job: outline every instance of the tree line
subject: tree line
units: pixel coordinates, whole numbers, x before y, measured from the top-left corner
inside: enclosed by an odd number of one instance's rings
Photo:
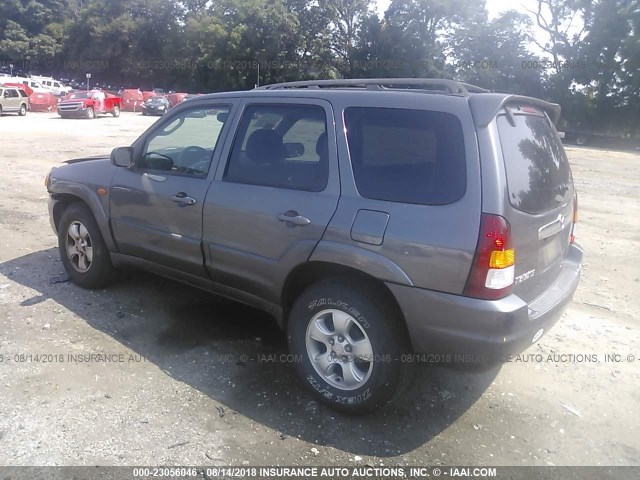
[[[640,0],[529,0],[530,14],[508,11],[490,20],[484,0],[392,0],[382,16],[377,15],[374,0],[0,0],[0,65],[5,71],[10,63],[25,72],[83,79],[88,71],[95,81],[116,86],[160,87],[193,92],[206,92],[252,88],[257,84],[305,79],[363,77],[422,77],[453,78],[491,89],[536,96],[562,104],[565,119],[575,125],[602,128],[629,133],[640,134]]]

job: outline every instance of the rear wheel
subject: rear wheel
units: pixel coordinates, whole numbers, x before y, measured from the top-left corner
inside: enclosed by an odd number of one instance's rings
[[[93,108],[92,107],[88,107],[86,111],[86,117],[89,119],[94,119],[95,117],[95,112]]]
[[[290,313],[288,328],[289,348],[296,358],[295,367],[303,382],[317,399],[335,409],[347,413],[358,414],[370,412],[381,407],[391,400],[402,388],[409,373],[401,357],[409,349],[404,327],[395,310],[377,291],[364,287],[356,288],[340,280],[322,282],[312,285],[297,298]]]
[[[111,113],[112,113],[113,117],[119,117],[120,115],[120,107],[117,105],[115,105]]]
[[[589,138],[585,135],[580,135],[576,137],[576,141],[577,145],[582,146],[586,146],[589,142]]]
[[[76,202],[67,207],[62,214],[58,227],[58,239],[60,256],[65,269],[73,282],[84,288],[92,289],[103,288],[113,281],[115,277],[115,270],[111,262],[110,256],[94,217],[89,208],[84,203]]]
[[[27,113],[27,108],[25,104],[21,104],[20,110],[19,111],[19,115],[21,116],[25,116]]]

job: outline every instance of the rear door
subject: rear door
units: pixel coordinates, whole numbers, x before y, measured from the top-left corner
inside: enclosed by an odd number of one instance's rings
[[[574,203],[574,189],[569,162],[557,133],[546,115],[530,107],[510,108],[509,112],[499,115],[496,120],[506,173],[508,198],[506,217],[511,226],[516,258],[514,292],[525,301],[531,301],[544,291],[560,274],[563,260],[567,253],[572,223]]]
[[[4,100],[8,100],[7,104],[9,108],[6,110],[18,111],[20,107],[20,102],[21,98],[18,90],[14,88],[10,88],[5,91],[10,95]]]
[[[235,139],[226,146],[222,156],[228,160],[221,162],[207,196],[204,208],[204,247],[207,269],[214,280],[277,304],[284,279],[295,266],[306,261],[321,238],[337,206],[339,191],[333,112],[329,103],[321,100],[301,99],[284,99],[279,97],[276,104],[273,100],[246,100],[243,104],[243,111],[237,122]]]

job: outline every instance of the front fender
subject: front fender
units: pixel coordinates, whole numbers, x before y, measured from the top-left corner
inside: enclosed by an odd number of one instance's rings
[[[92,212],[107,247],[109,251],[116,252],[117,248],[110,227],[108,212],[108,197],[100,197],[96,190],[92,190],[89,186],[65,180],[54,180],[49,188],[52,198],[52,204],[50,208],[52,216],[56,203],[71,196],[75,197],[86,203]]]
[[[309,260],[343,265],[358,270],[382,281],[409,286],[413,286],[413,283],[407,275],[398,265],[387,258],[373,251],[356,246],[337,242],[321,240],[317,245]]]

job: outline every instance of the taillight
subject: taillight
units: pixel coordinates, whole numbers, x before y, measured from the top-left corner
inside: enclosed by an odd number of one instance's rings
[[[488,214],[482,214],[480,226],[480,232],[477,246],[471,270],[464,293],[467,296],[483,299],[499,299],[511,293],[514,281],[515,261],[515,252],[513,248],[510,227],[506,219],[498,215]]]
[[[570,237],[570,243],[575,243],[575,239],[577,223],[578,219],[578,198],[576,193],[574,197],[573,216]]]

